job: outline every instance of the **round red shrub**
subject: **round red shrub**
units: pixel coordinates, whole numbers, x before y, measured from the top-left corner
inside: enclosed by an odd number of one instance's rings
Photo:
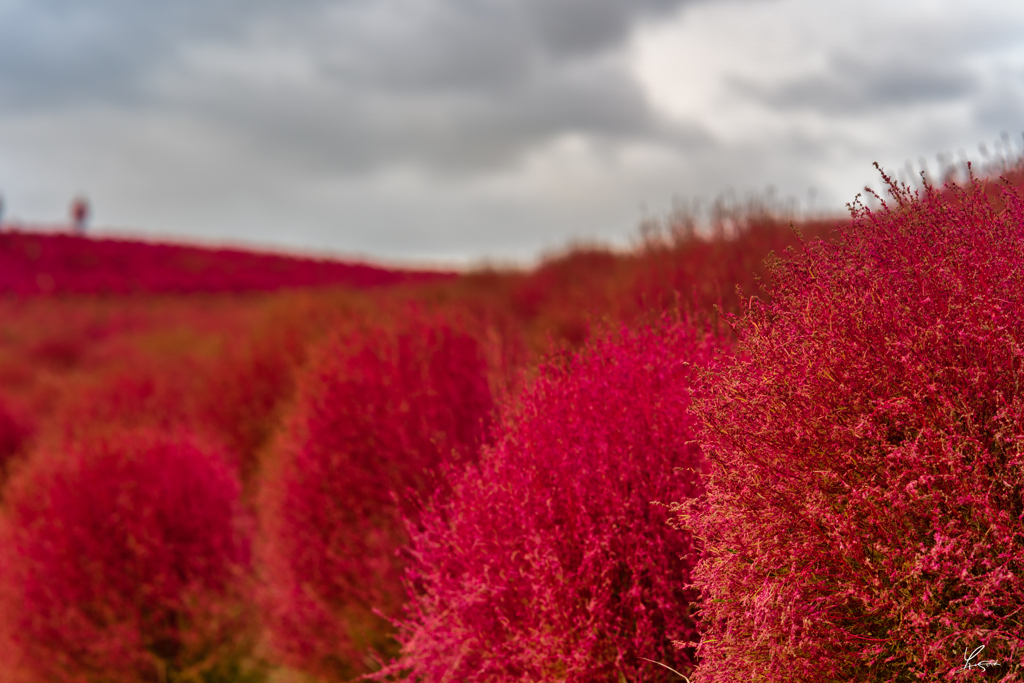
[[[834,244],[814,243],[774,269],[773,304],[753,302],[739,327],[742,343],[737,363],[713,381],[713,391],[698,405],[711,466],[706,500],[684,507],[684,521],[703,542],[705,555],[694,576],[702,595],[702,641],[695,681],[884,681],[936,680],[966,665],[964,657],[983,645],[979,660],[999,661],[988,674],[1019,681],[1024,653],[1024,373],[1024,198],[1017,189],[989,198],[979,183],[967,188],[926,189],[920,196],[892,185],[892,202],[873,212],[856,204],[852,221]]]
[[[387,617],[396,614],[405,597],[400,578],[404,562],[395,553],[407,542],[401,516],[415,514],[415,499],[437,488],[436,470],[441,464],[474,460],[488,432],[492,403],[482,351],[475,338],[438,317],[418,313],[397,328],[367,329],[335,338],[324,347],[300,383],[298,401],[279,450],[278,471],[266,477],[261,509],[265,541],[266,617],[272,645],[288,665],[327,677],[349,677],[376,667],[373,660],[394,649]]]
[[[239,482],[219,453],[185,436],[172,437],[150,432],[124,432],[71,447],[66,453],[32,461],[8,488],[2,563],[7,622],[28,669],[46,681],[156,681],[215,674],[219,669],[237,672],[237,661],[228,658],[245,623],[240,592],[250,563],[249,543],[238,509]]]
[[[670,527],[667,502],[699,493],[703,459],[693,437],[689,404],[693,367],[710,359],[715,341],[679,323],[591,343],[578,357],[568,357],[541,368],[539,377],[504,419],[495,447],[486,449],[479,465],[454,476],[452,496],[434,501],[411,536],[414,559],[407,578],[414,597],[401,632],[402,657],[391,669],[407,670],[419,681],[667,681],[678,677],[649,659],[684,672],[691,666],[690,652],[672,646],[673,639],[696,640],[695,625],[688,608],[695,595],[685,586],[696,558],[688,534]]]

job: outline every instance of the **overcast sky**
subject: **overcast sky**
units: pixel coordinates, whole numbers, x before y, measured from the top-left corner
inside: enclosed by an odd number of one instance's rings
[[[867,182],[877,185],[873,160],[896,172],[924,157],[934,173],[937,154],[963,151],[973,160],[1005,131],[1019,154],[1024,128],[1024,2],[928,0],[443,0],[0,0],[0,184],[6,219],[49,224],[65,221],[70,200],[77,193],[90,198],[95,230],[406,261],[464,263],[482,259],[526,259],[581,238],[626,243],[644,215],[663,215],[674,201],[776,188],[777,196],[839,212]]]

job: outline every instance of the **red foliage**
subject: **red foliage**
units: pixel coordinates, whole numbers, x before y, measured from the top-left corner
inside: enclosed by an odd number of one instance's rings
[[[0,397],[0,482],[7,473],[7,465],[12,458],[22,453],[34,432],[34,426],[26,415],[20,410],[15,407],[5,397]]]
[[[694,584],[703,592],[700,662],[694,681],[931,681],[964,665],[964,653],[985,645],[981,659],[997,660],[1000,680],[1020,680],[1024,648],[1024,419],[1024,194],[1009,187],[995,201],[976,183],[966,188],[927,189],[920,197],[892,184],[892,204],[873,212],[858,205],[838,244],[812,244],[775,269],[774,303],[753,302],[739,327],[743,355],[699,405],[712,472],[707,499],[683,517],[706,547]]]
[[[215,249],[111,239],[95,239],[60,233],[38,233],[7,230],[0,233],[0,293],[13,293],[21,295],[85,293],[96,294],[266,291],[289,287],[340,285],[362,288],[403,283],[419,283],[454,277],[449,273],[389,270],[368,265],[251,252],[235,249]]]
[[[602,248],[579,246],[564,254],[546,261],[515,284],[510,295],[510,307],[516,316],[525,321],[539,320],[554,338],[563,340],[573,347],[580,347],[589,335],[588,314],[607,309],[612,294],[610,284],[622,264],[621,256]]]
[[[327,676],[348,676],[367,669],[366,649],[387,650],[387,623],[377,612],[393,616],[401,603],[401,563],[395,552],[406,542],[400,515],[414,513],[412,506],[396,504],[395,496],[423,495],[437,487],[435,471],[440,464],[473,460],[487,433],[492,406],[483,354],[475,338],[441,320],[418,315],[398,329],[364,329],[326,344],[300,387],[298,402],[282,446],[279,472],[265,476],[266,491],[261,507],[266,545],[267,621],[273,645],[290,665]]]
[[[695,626],[687,608],[694,595],[686,586],[695,558],[688,535],[668,526],[668,508],[651,501],[670,501],[699,493],[703,460],[692,434],[694,420],[689,413],[691,368],[710,359],[715,342],[679,323],[591,344],[580,356],[547,366],[522,399],[522,406],[507,415],[496,447],[486,450],[480,465],[456,476],[451,499],[436,499],[412,535],[414,562],[408,577],[415,596],[402,631],[403,657],[391,669],[408,669],[420,681],[670,681],[677,676],[644,658],[686,671],[692,663],[689,654],[672,647],[672,638],[696,639]]]
[[[240,523],[237,478],[217,452],[188,437],[168,437],[149,432],[125,432],[71,447],[65,455],[36,459],[12,482],[7,495],[7,517],[2,549],[3,584],[8,597],[5,616],[28,669],[47,681],[154,681],[162,676],[208,675],[219,667],[238,665],[227,654],[245,632],[241,596],[250,562],[248,534]]]
[[[118,372],[101,376],[91,383],[77,387],[78,391],[67,398],[58,417],[66,438],[84,440],[87,434],[112,429],[150,427],[165,431],[189,426],[194,420],[192,402],[195,398],[198,374],[195,368],[179,363],[177,367],[164,368],[136,361]]]
[[[343,676],[374,668],[366,649],[395,653],[389,622],[372,610],[396,616],[405,595],[400,578],[405,561],[394,554],[408,542],[401,515],[416,521],[415,500],[446,484],[430,472],[451,459],[453,470],[472,458],[487,429],[493,391],[512,412],[552,340],[565,349],[586,344],[592,319],[631,325],[650,316],[650,308],[679,308],[699,319],[715,303],[738,308],[735,283],[751,288],[750,272],[768,251],[794,240],[787,224],[734,220],[735,230],[708,238],[676,231],[673,238],[649,239],[633,253],[581,246],[528,272],[485,270],[456,278],[278,256],[13,231],[0,232],[0,384],[12,410],[0,410],[0,458],[8,451],[33,472],[70,441],[83,452],[119,442],[123,433],[189,433],[240,466],[243,506],[258,501],[250,495],[263,490],[270,638],[290,663],[310,671]],[[410,303],[460,311],[460,319],[423,316],[401,327],[392,322]],[[306,355],[339,323],[354,327],[369,319],[379,328],[340,335],[318,355]],[[273,288],[334,284],[349,286],[268,293]],[[418,285],[360,291],[355,288],[402,282]],[[252,589],[241,580],[236,591]]]
[[[769,214],[741,215],[730,218],[732,229],[728,237],[722,229],[707,237],[698,236],[690,225],[669,223],[663,234],[649,234],[634,264],[632,280],[621,287],[620,298],[632,297],[632,301],[622,301],[619,306],[636,314],[652,309],[671,309],[680,307],[699,316],[709,315],[715,306],[728,313],[739,313],[743,291],[748,295],[758,291],[761,279],[767,274],[763,263],[772,252],[780,252],[799,243],[799,238],[788,222]],[[798,228],[804,236],[826,236],[834,227],[834,221],[803,221]]]

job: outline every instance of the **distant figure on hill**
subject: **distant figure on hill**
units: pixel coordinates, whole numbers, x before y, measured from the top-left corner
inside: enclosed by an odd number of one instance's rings
[[[74,231],[79,234],[85,233],[90,212],[88,201],[82,197],[76,197],[72,202],[70,209],[70,215]]]

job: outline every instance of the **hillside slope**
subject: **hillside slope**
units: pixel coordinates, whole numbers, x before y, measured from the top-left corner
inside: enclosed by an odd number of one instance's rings
[[[269,291],[284,288],[339,285],[361,288],[451,278],[453,273],[389,269],[361,263],[308,258],[224,248],[219,249],[106,238],[96,239],[72,234],[5,229],[0,232],[0,292],[28,296],[42,294],[159,293]]]

